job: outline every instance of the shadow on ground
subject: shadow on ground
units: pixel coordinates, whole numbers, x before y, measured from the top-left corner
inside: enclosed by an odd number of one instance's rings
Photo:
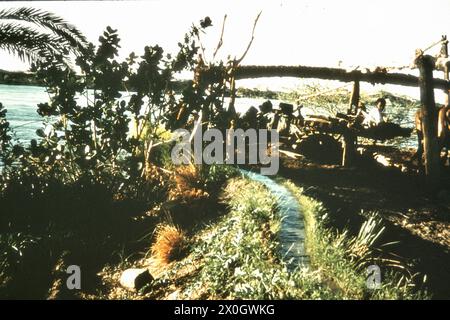
[[[418,287],[422,287],[423,274],[428,276],[424,286],[435,299],[450,299],[450,230],[450,198],[445,194],[433,199],[425,196],[422,180],[417,174],[406,174],[397,169],[379,166],[375,164],[357,168],[346,168],[330,165],[315,165],[303,160],[282,159],[280,175],[292,180],[305,187],[305,194],[322,201],[329,212],[330,224],[339,230],[349,229],[351,233],[357,233],[364,219],[364,214],[376,210],[385,221],[386,229],[379,243],[387,243],[393,241],[400,242],[388,248],[391,252],[401,257],[406,261],[413,264],[412,273],[419,272],[422,276],[417,277]]]

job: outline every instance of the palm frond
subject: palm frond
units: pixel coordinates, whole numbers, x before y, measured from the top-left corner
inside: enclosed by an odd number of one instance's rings
[[[15,54],[22,60],[30,62],[38,60],[48,55],[57,54],[64,51],[64,47],[57,38],[48,34],[39,32],[30,28],[14,23],[5,23],[0,25],[0,49],[3,49],[12,54]]]
[[[7,9],[0,11],[0,20],[15,20],[28,22],[44,28],[50,31],[59,37],[59,40],[70,46],[69,50],[77,55],[81,50],[86,47],[88,42],[83,34],[74,26],[70,24],[60,17],[57,16],[52,13],[33,8],[22,7],[17,9]]]

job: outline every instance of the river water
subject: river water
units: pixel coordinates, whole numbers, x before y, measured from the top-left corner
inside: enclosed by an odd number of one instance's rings
[[[43,127],[43,118],[37,112],[37,104],[42,103],[49,102],[49,96],[44,87],[32,86],[10,85],[0,85],[0,101],[7,110],[7,119],[10,123],[11,127],[20,141],[25,142],[37,137],[36,130]],[[265,99],[251,98],[238,98],[236,101],[236,110],[239,112],[245,112],[251,106],[257,107],[265,101]],[[122,100],[128,100],[131,94],[123,92]],[[273,104],[277,106],[280,101],[276,100],[272,100]],[[80,105],[83,105],[83,99],[80,99]],[[226,104],[229,99],[225,99]]]
[[[42,127],[43,118],[38,115],[37,110],[37,104],[49,101],[49,97],[44,88],[35,86],[4,85],[0,85],[0,101],[7,110],[7,119],[14,130],[18,139],[22,141],[28,141],[31,139],[36,137],[36,130]]]
[[[48,102],[49,97],[44,87],[32,86],[8,85],[0,85],[0,101],[7,110],[7,119],[10,123],[11,127],[15,133],[17,139],[22,142],[27,143],[32,139],[36,137],[36,130],[43,127],[43,118],[37,114],[37,105],[40,103]],[[391,110],[390,117],[395,122],[407,127],[412,127],[415,109],[409,109],[405,114],[405,108],[401,108],[404,110]],[[237,98],[235,104],[237,112],[245,112],[249,107],[253,106],[257,107],[263,103],[266,99],[262,98]],[[416,145],[416,141],[415,137],[387,141],[387,144],[394,143],[406,147],[411,147]],[[303,110],[306,114],[310,113],[320,113],[323,111],[315,109],[311,110],[306,104]],[[123,93],[122,99],[126,100],[130,97],[129,93]],[[274,106],[278,106],[280,100],[271,100]],[[229,99],[225,99],[226,104]]]

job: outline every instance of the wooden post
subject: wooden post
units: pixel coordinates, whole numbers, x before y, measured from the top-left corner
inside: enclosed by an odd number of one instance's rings
[[[342,162],[342,166],[347,167],[352,166],[356,151],[356,140],[354,135],[348,132],[343,134],[343,139],[344,137],[343,144],[343,151]]]
[[[236,114],[235,106],[236,90],[235,78],[233,76],[230,83],[230,101],[228,109],[228,111],[232,113],[232,114]]]
[[[352,165],[356,153],[357,137],[349,131],[343,134],[343,147],[342,166],[347,167]],[[360,87],[359,82],[357,79],[354,83],[350,100],[349,105],[348,113],[351,114],[353,109],[353,106],[357,107],[359,102],[360,92]]]
[[[449,80],[450,66],[450,61],[445,64],[444,78],[445,80]],[[447,91],[446,89],[445,102],[445,106],[450,106],[450,89],[448,89]]]
[[[360,91],[360,84],[358,80],[357,79],[354,83],[352,90],[351,97],[349,104],[349,110],[348,114],[352,114],[353,112],[353,107],[357,108],[359,103]]]
[[[444,67],[444,78],[445,80],[449,80],[450,66],[450,61],[446,63]],[[450,106],[450,89],[446,90],[444,90],[445,95],[444,106]]]
[[[416,58],[416,62],[420,72],[419,81],[421,103],[422,119],[422,127],[424,138],[425,167],[426,183],[427,190],[431,192],[436,192],[439,185],[439,176],[440,164],[437,134],[437,110],[435,105],[435,101],[433,83],[433,76],[434,62],[433,57],[426,55],[422,55]]]
[[[446,59],[449,57],[448,50],[448,44],[449,42],[446,35],[442,35],[442,43],[440,52],[439,57],[442,58]],[[444,79],[448,81],[449,77],[450,61],[447,61],[444,66]],[[449,107],[450,97],[450,88],[446,88],[445,90],[444,88],[445,98],[444,105]]]

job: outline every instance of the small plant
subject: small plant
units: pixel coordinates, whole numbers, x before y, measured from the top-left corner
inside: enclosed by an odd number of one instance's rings
[[[349,257],[362,267],[366,266],[368,260],[373,259],[373,249],[375,243],[383,232],[384,232],[385,228],[382,224],[382,220],[380,217],[373,213],[368,218],[362,225],[359,232],[357,236],[350,238],[347,245],[347,250]]]
[[[151,252],[153,256],[160,265],[163,266],[175,261],[179,260],[184,257],[187,251],[187,245],[188,243],[187,238],[184,232],[176,226],[168,224],[160,225],[156,230],[156,238],[154,244],[152,245]]]

